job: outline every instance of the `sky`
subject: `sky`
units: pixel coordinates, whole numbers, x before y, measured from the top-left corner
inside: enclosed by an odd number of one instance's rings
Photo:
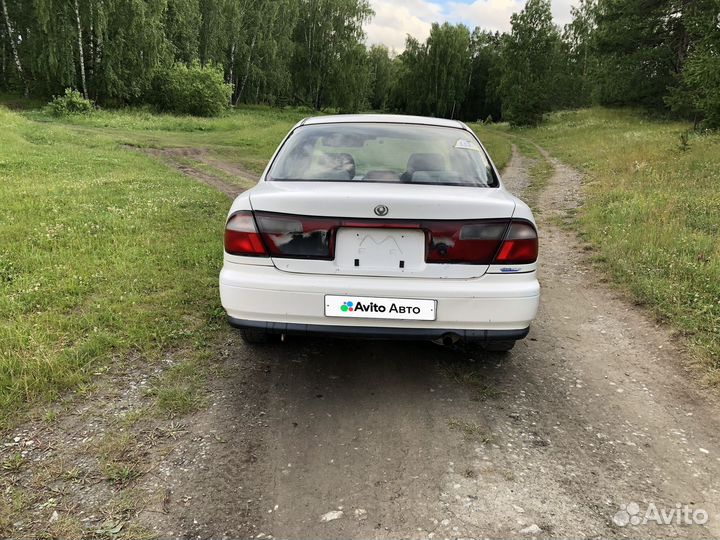
[[[440,22],[463,23],[472,30],[477,26],[494,31],[508,31],[510,27],[510,16],[523,8],[526,0],[369,0],[375,12],[373,19],[364,26],[368,44],[383,44],[399,53],[404,49],[405,35],[410,34],[423,42],[428,36],[432,22]],[[570,7],[577,4],[578,0],[552,0],[552,10],[556,23],[561,26],[571,21]]]

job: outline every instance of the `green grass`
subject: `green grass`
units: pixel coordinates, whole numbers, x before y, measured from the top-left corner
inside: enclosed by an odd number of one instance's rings
[[[13,110],[19,110],[36,109],[41,107],[45,104],[41,99],[30,97],[25,98],[20,95],[0,92],[0,103]]]
[[[25,113],[28,118],[45,123],[61,124],[80,136],[93,136],[109,142],[151,148],[186,147],[199,147],[208,148],[227,161],[238,163],[255,172],[260,174],[277,146],[293,125],[304,117],[312,115],[309,111],[293,108],[282,110],[265,107],[243,107],[229,112],[218,118],[205,118],[154,113],[147,109],[102,110],[86,116],[80,115],[56,119],[41,110]]]
[[[121,486],[125,486],[142,475],[143,455],[143,447],[135,437],[125,432],[109,432],[97,445],[97,453],[100,459],[103,476],[107,482]]]
[[[720,369],[720,134],[690,134],[687,149],[682,150],[681,135],[691,126],[680,122],[666,122],[650,119],[637,112],[623,110],[590,109],[552,114],[540,128],[510,132],[534,140],[560,159],[586,172],[585,188],[586,200],[574,223],[580,233],[593,247],[601,264],[617,282],[628,288],[638,302],[645,304],[691,339],[714,370]]]
[[[155,358],[170,347],[196,339],[218,315],[216,280],[222,253],[221,236],[228,198],[208,187],[177,174],[153,158],[121,148],[108,138],[79,133],[56,122],[41,124],[0,107],[0,183],[3,187],[0,214],[0,421],[4,425],[25,403],[56,398],[60,393],[90,380],[95,372],[113,362],[122,365],[128,357]]]
[[[554,169],[551,163],[543,156],[539,155],[530,167],[529,171],[532,181],[523,194],[523,199],[530,205],[534,212],[538,213],[541,211],[537,206],[537,199],[540,193],[546,186],[548,182],[554,173]]]
[[[37,108],[19,113],[0,106],[0,181],[1,187],[0,223],[0,429],[13,424],[27,404],[56,399],[68,390],[89,390],[96,375],[115,365],[156,360],[171,350],[183,350],[179,363],[153,388],[159,411],[173,415],[192,410],[199,402],[204,375],[191,369],[223,324],[217,291],[217,275],[222,262],[222,230],[229,202],[224,195],[173,170],[157,158],[133,151],[130,147],[202,147],[223,159],[259,173],[289,128],[308,113],[298,109],[243,108],[214,119],[161,115],[140,109],[97,111],[90,115],[56,118]],[[210,171],[211,167],[198,162],[197,169]],[[0,103],[16,101],[0,95]],[[212,171],[214,175],[226,178],[222,171]]]
[[[173,366],[162,374],[155,382],[150,393],[155,396],[158,411],[162,414],[172,417],[178,415],[184,415],[198,408],[203,403],[203,395],[208,369],[198,369],[204,365],[202,356],[197,356],[191,360],[187,360]]]
[[[25,460],[20,453],[15,453],[3,461],[2,466],[2,470],[12,472],[17,472],[21,470],[22,466],[25,464]]]

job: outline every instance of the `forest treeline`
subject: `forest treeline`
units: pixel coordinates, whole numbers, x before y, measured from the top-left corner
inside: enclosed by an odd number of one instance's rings
[[[277,106],[296,105],[347,112],[370,109],[478,120],[505,120],[515,124],[536,124],[544,113],[557,109],[590,105],[637,106],[656,111],[670,112],[710,127],[720,127],[720,0],[582,0],[572,13],[572,22],[561,29],[553,22],[549,0],[529,0],[522,11],[512,16],[512,31],[501,33],[436,22],[425,42],[408,35],[404,52],[397,54],[380,45],[365,47],[363,25],[374,15],[367,0],[2,0],[0,35],[0,89],[48,98],[70,87],[102,105],[151,103],[153,89],[171,66],[182,65],[219,72],[227,84],[230,103],[264,103]]]

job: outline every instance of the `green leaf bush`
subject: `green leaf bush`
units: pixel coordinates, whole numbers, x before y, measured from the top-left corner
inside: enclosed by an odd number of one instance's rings
[[[233,86],[225,83],[222,69],[216,66],[202,67],[196,62],[189,65],[177,64],[157,71],[153,77],[149,100],[160,111],[209,117],[218,116],[228,107]]]
[[[70,88],[66,88],[63,96],[54,96],[48,105],[50,112],[54,115],[60,117],[78,114],[89,114],[93,112],[94,108],[94,104],[91,100],[84,98],[82,94],[78,91]]]

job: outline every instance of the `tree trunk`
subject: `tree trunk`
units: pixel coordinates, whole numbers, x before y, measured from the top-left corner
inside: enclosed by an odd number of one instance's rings
[[[681,6],[680,17],[681,33],[678,42],[676,54],[676,67],[675,69],[677,73],[682,73],[684,68],[688,53],[690,49],[690,37],[688,27],[685,22],[686,19],[690,19],[695,6],[692,0],[683,0]]]
[[[2,5],[4,17],[6,22],[6,26],[16,67],[20,77],[24,85],[24,96],[28,98],[29,92],[28,84],[25,78],[20,59],[18,53],[12,26],[8,13],[6,2],[6,0],[2,0]]]
[[[85,67],[82,30],[79,8],[79,4],[78,0],[75,0],[74,5],[76,17],[78,42],[79,57],[83,95],[85,99],[88,99],[87,85],[86,82]]]
[[[305,32],[306,42],[306,46],[308,53],[307,66],[308,86],[306,87],[308,92],[308,98],[313,102],[313,106],[316,107],[317,105],[318,98],[315,92],[314,84],[315,84],[313,69],[314,61],[314,44],[316,7],[315,1],[311,3],[308,7],[311,13],[311,16]]]
[[[235,66],[235,43],[233,40],[233,44],[230,48],[230,73],[228,73],[228,82],[232,84],[233,80],[233,69]]]
[[[93,4],[92,1],[89,5],[89,66],[88,73],[92,85],[94,78],[95,65],[94,64],[95,55],[94,38],[94,21]]]
[[[227,82],[234,85],[234,75],[235,53],[236,43],[233,41],[230,52],[230,57],[229,72]],[[233,103],[232,97],[231,95],[230,102]]]
[[[257,35],[257,29],[251,41],[251,46],[249,51],[244,74],[234,105],[237,106],[243,94],[248,78]]]
[[[6,68],[6,45],[4,39],[2,39],[2,67],[3,81],[7,81]],[[0,38],[4,38],[4,33],[3,31],[1,35],[0,33]]]
[[[322,107],[322,102],[321,100],[323,87],[322,76],[318,84],[314,101],[314,106],[315,110],[320,111]]]
[[[101,71],[102,53],[103,43],[101,35],[103,26],[99,25],[100,19],[98,15],[98,24],[93,26],[95,29],[93,35],[91,36],[94,42],[93,51],[93,72],[94,80],[98,81],[97,74]],[[102,0],[97,5],[96,15],[103,12],[104,8]],[[97,100],[99,89],[99,85],[95,82],[94,87],[95,99]]]

